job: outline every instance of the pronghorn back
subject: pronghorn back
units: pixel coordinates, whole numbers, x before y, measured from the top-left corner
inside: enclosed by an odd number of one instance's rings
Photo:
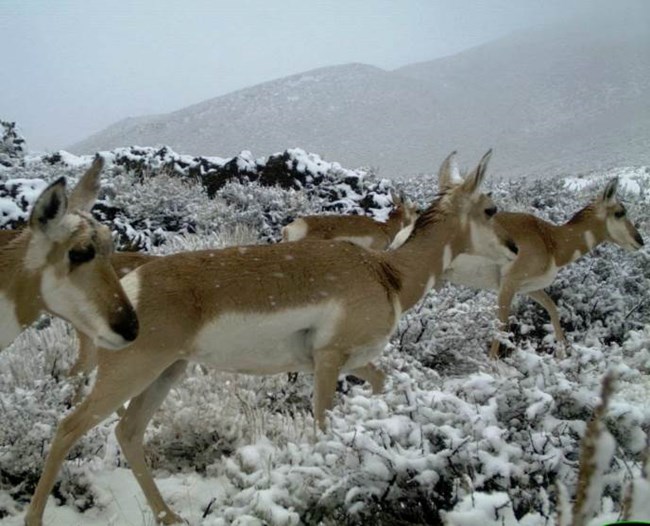
[[[117,438],[156,519],[167,524],[184,522],[165,503],[146,464],[142,444],[146,426],[176,381],[181,377],[189,360],[212,365],[222,370],[260,374],[300,370],[314,372],[314,420],[323,430],[327,410],[332,408],[338,375],[345,370],[370,383],[374,392],[381,392],[385,376],[372,362],[383,350],[403,311],[413,306],[457,255],[467,252],[512,258],[517,248],[492,221],[496,209],[490,197],[479,192],[489,157],[488,152],[466,180],[437,200],[430,209],[430,221],[416,224],[409,239],[396,250],[378,252],[340,241],[306,240],[299,242],[174,254],[148,262],[122,278],[121,283],[138,314],[142,328],[136,341],[122,352],[99,351],[96,379],[89,394],[59,425],[27,515],[28,526],[39,525],[57,472],[71,447],[86,432],[130,400],[116,428]]]
[[[315,215],[298,218],[282,229],[282,235],[283,241],[296,241],[307,238],[313,239],[349,241],[363,247],[378,250],[383,250],[387,249],[399,231],[413,224],[417,216],[415,204],[392,193],[393,202],[395,206],[391,211],[386,222],[379,222],[367,216],[351,215]]]

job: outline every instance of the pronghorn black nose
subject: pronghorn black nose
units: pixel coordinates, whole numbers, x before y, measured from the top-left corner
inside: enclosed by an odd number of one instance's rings
[[[636,232],[635,237],[634,235],[635,240],[640,246],[644,246],[644,241],[640,233]]]
[[[123,311],[119,319],[111,321],[110,326],[113,331],[123,337],[127,341],[132,342],[137,338],[139,330],[139,324],[138,319],[133,309],[130,309]]]
[[[505,244],[508,249],[515,254],[518,254],[518,247],[515,242],[511,239],[509,239],[511,238],[507,239]]]

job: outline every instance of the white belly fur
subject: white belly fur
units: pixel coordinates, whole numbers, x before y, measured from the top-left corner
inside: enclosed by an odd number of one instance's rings
[[[499,290],[501,279],[501,266],[489,259],[484,257],[464,254],[460,254],[453,260],[443,274],[443,279],[453,283],[480,289],[486,289]]]
[[[313,351],[326,346],[335,334],[343,309],[339,302],[331,300],[318,304],[272,312],[256,313],[230,312],[221,314],[202,328],[195,338],[190,359],[212,366],[224,371],[254,374],[270,374],[287,371],[313,371]]]
[[[374,240],[373,236],[338,236],[333,239],[340,241],[346,241],[351,242],[359,246],[366,248],[370,248]]]

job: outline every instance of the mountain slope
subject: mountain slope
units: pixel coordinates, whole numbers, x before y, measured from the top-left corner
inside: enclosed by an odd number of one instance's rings
[[[177,150],[193,154],[232,156],[246,148],[258,155],[267,155],[296,145],[350,165],[379,166],[382,177],[432,171],[451,149],[460,149],[471,159],[490,147],[496,148],[494,167],[503,174],[592,169],[619,164],[640,164],[650,162],[646,139],[650,134],[650,108],[644,96],[650,89],[650,31],[581,30],[569,25],[518,34],[442,59],[410,65],[391,72],[360,63],[324,68],[272,81],[210,100],[164,115],[126,119],[72,147],[72,152],[83,153],[133,144],[149,145],[166,144]]]

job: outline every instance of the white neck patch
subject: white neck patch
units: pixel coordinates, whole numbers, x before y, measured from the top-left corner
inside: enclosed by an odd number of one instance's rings
[[[141,280],[137,269],[124,276],[120,281],[121,285],[129,300],[134,309],[137,311],[137,309],[140,293],[141,284]]]

